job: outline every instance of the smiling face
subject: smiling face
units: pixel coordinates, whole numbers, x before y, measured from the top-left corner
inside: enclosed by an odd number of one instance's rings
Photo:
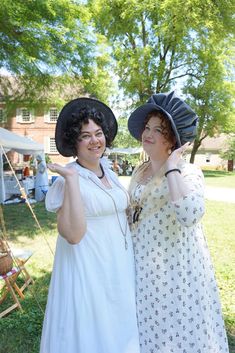
[[[77,144],[77,154],[79,161],[82,165],[92,164],[96,164],[105,151],[106,146],[106,142],[104,134],[102,128],[93,121],[90,118],[88,124],[83,124],[81,131],[78,137]]]
[[[150,158],[155,159],[167,159],[169,155],[169,151],[173,148],[175,143],[175,139],[170,128],[167,123],[166,119],[157,113],[152,113],[146,120],[145,126],[142,135],[142,143],[144,151],[148,154]]]

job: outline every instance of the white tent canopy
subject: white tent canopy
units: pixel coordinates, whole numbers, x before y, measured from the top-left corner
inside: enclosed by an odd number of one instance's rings
[[[29,155],[42,154],[44,153],[44,146],[26,137],[21,136],[11,132],[3,128],[0,128],[0,203],[4,202],[5,198],[5,187],[4,182],[3,165],[2,154],[11,150],[15,151],[21,154]]]
[[[107,149],[108,154],[109,153],[122,154],[132,155],[130,154],[138,154],[142,152],[143,151],[142,147],[131,147],[127,148],[117,148]]]
[[[38,153],[43,153],[44,147],[43,149],[43,145],[39,144],[32,140],[26,137],[21,136],[11,132],[3,128],[0,128],[0,145],[4,148],[5,152],[8,152],[9,150],[13,150],[21,154],[29,154],[27,155]]]

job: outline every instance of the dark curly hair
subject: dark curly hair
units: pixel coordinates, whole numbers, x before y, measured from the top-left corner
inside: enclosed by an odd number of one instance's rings
[[[106,146],[111,148],[111,142],[108,131],[108,127],[103,113],[95,110],[94,108],[91,109],[87,107],[83,107],[85,108],[81,108],[72,114],[68,122],[66,130],[64,132],[64,141],[73,152],[73,156],[75,157],[77,153],[77,149],[76,146],[78,138],[81,133],[82,126],[89,123],[89,120],[93,120],[98,126],[100,126],[104,134],[106,141]]]
[[[157,110],[154,110],[147,114],[147,115],[144,121],[144,126],[143,131],[150,118],[155,117],[159,117],[161,121],[160,124],[160,126],[162,130],[162,132],[161,132],[165,139],[171,143],[172,143],[172,149],[173,151],[176,147],[176,138],[170,122],[165,116],[163,113]]]

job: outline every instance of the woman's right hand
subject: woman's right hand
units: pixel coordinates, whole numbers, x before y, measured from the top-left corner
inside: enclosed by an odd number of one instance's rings
[[[182,157],[185,151],[186,151],[190,144],[190,142],[186,142],[186,143],[172,152],[168,158],[166,162],[166,170],[177,168],[177,165],[180,160]]]
[[[63,177],[65,178],[72,177],[75,175],[79,176],[78,175],[77,169],[73,166],[65,166],[65,167],[60,165],[56,163],[51,163],[47,164],[47,166],[50,170],[51,171],[57,173]]]
[[[57,173],[65,179],[64,186],[64,192],[63,201],[61,206],[57,212],[57,227],[60,235],[66,239],[70,244],[76,244],[80,242],[87,230],[86,218],[84,209],[84,205],[81,193],[79,179],[79,175],[78,170],[75,165],[62,166],[56,163],[51,163],[47,166],[53,173]],[[77,211],[79,208],[79,212]]]

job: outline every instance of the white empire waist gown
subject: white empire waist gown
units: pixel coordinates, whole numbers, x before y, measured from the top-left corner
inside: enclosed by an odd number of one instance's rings
[[[102,190],[103,186],[100,180],[92,173],[75,164],[80,176],[80,185],[87,218],[87,232],[79,244],[72,245],[59,235],[58,239],[43,328],[40,353],[139,353],[139,340],[136,316],[134,266],[133,251],[130,232],[126,222],[125,210],[128,200],[126,195],[113,172],[108,170],[104,163],[105,172],[112,185],[111,189]],[[56,211],[62,204],[64,189],[64,179],[59,176],[47,193],[46,206],[49,211]],[[121,231],[119,221],[123,230],[127,227],[127,234],[128,250],[125,249],[124,237]],[[118,210],[119,222],[117,216],[112,198],[114,199]],[[107,195],[107,191],[112,197]]]

